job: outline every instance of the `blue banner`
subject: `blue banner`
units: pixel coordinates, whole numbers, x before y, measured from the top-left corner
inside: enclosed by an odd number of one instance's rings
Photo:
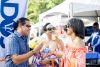
[[[16,20],[21,17],[25,17],[27,13],[27,8],[28,0],[0,0],[0,58],[2,58],[4,54],[3,55],[4,51],[3,53],[4,49],[3,51],[4,47],[5,49],[4,38],[8,36],[14,31],[14,27],[16,23]]]

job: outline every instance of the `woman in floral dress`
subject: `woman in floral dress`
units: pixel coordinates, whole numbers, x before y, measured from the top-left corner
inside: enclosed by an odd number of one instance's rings
[[[54,51],[56,53],[57,50],[58,52],[58,44],[55,40],[53,36],[53,35],[55,31],[55,30],[54,26],[50,23],[46,23],[43,28],[44,33],[42,35],[39,40],[39,42],[43,41],[43,45],[42,49],[41,49],[39,54],[35,56],[32,57],[34,57],[33,61],[33,65],[34,63],[35,67],[39,67],[37,66],[42,67],[49,67],[53,65],[52,62],[53,59],[54,61],[54,65],[55,67],[59,67],[59,59],[56,55],[55,53],[54,55]]]
[[[68,41],[70,42],[65,45],[63,45],[61,41],[58,39],[57,41],[59,42],[62,49],[62,56],[61,63],[61,67],[86,67],[86,60],[85,56],[86,52],[85,44],[82,39],[84,38],[84,25],[82,20],[74,18],[71,18],[66,26],[65,26],[64,30],[66,31],[67,35],[68,36],[70,41]]]

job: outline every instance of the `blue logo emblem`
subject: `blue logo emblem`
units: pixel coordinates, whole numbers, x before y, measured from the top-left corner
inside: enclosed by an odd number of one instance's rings
[[[1,15],[4,20],[3,19],[1,23],[0,21],[0,33],[3,35],[0,35],[0,46],[3,48],[5,48],[5,46],[3,42],[4,38],[5,37],[9,36],[14,30],[15,23],[14,19],[17,17],[18,13],[18,7],[19,7],[17,3],[10,3],[6,2],[10,0],[1,0],[0,11]],[[5,7],[10,9],[14,8],[14,14],[9,16],[5,13]]]

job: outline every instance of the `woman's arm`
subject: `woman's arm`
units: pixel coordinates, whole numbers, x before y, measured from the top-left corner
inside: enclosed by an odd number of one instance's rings
[[[63,51],[64,47],[64,42],[63,44],[62,40],[60,40],[56,35],[56,40],[55,41],[57,42],[59,50]]]

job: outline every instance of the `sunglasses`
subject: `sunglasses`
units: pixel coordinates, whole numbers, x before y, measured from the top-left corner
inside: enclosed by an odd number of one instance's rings
[[[99,28],[97,26],[93,26],[94,29]]]
[[[50,31],[55,30],[54,26],[53,28],[49,28],[46,30]]]
[[[64,31],[67,31],[67,25],[64,26]]]
[[[72,27],[69,25],[65,25],[64,27],[64,31],[67,31],[67,28]]]
[[[29,28],[32,26],[30,25],[24,25]]]

